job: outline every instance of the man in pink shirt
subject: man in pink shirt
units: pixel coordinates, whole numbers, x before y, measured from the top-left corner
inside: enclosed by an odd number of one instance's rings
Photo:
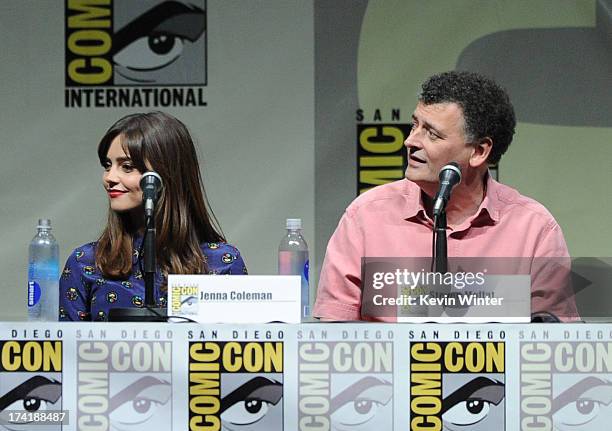
[[[438,190],[440,169],[450,162],[457,162],[462,173],[462,181],[454,189],[446,208],[447,224],[448,257],[470,257],[543,258],[558,258],[569,262],[569,253],[560,227],[544,206],[493,180],[488,173],[488,165],[498,162],[511,143],[516,123],[514,110],[506,92],[491,80],[474,73],[453,71],[432,76],[424,84],[414,113],[412,130],[405,142],[409,159],[405,179],[377,187],[356,198],[346,210],[329,242],[321,273],[313,316],[329,320],[353,320],[372,319],[361,314],[361,257],[421,257],[432,256],[432,201]],[[572,290],[567,282],[568,268],[545,271],[544,267],[537,270],[532,268],[531,313],[550,313],[565,321],[577,320],[578,315]]]

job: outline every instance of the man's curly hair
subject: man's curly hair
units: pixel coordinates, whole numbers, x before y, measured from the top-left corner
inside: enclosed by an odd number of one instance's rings
[[[490,79],[476,73],[459,71],[451,71],[432,76],[423,83],[419,99],[425,105],[449,102],[457,103],[462,109],[465,122],[465,131],[468,142],[478,142],[487,137],[493,141],[492,149],[488,159],[488,163],[497,163],[506,151],[512,140],[515,130],[516,121],[514,109],[505,90]]]

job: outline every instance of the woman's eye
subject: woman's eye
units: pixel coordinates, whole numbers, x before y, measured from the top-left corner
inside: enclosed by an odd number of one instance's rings
[[[262,419],[267,413],[269,409],[269,403],[260,399],[255,398],[251,398],[236,403],[222,413],[221,416],[222,421],[238,425],[245,425],[252,424]]]
[[[468,399],[457,404],[444,413],[442,417],[445,422],[464,426],[473,425],[485,419],[489,412],[491,403],[487,401],[479,399]]]
[[[184,43],[182,38],[170,33],[152,33],[135,40],[118,52],[113,58],[115,63],[126,68],[137,71],[151,71],[163,68],[175,61],[179,58],[183,50]]]
[[[553,414],[554,423],[574,426],[583,425],[591,421],[597,417],[599,413],[601,405],[599,401],[584,398],[580,398],[575,401],[569,403]]]
[[[132,165],[128,164],[124,164],[123,163],[122,168],[125,172],[130,172],[134,170],[134,167]]]

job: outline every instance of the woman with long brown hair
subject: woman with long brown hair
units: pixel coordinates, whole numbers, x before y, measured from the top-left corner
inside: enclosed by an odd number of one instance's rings
[[[144,283],[140,265],[145,220],[140,182],[143,172],[154,171],[162,178],[164,186],[156,206],[156,228],[157,272],[155,278],[155,298],[158,306],[165,307],[167,303],[167,274],[245,274],[246,270],[242,257],[235,247],[227,243],[206,200],[196,152],[191,136],[183,123],[166,113],[152,112],[144,114],[134,114],[121,118],[106,132],[98,147],[98,157],[104,170],[103,185],[109,197],[109,208],[107,225],[98,240],[75,249],[68,259],[60,280],[60,320],[106,320],[110,307],[142,307],[144,303]]]

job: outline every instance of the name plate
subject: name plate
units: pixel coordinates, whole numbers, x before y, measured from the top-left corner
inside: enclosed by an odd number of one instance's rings
[[[272,322],[301,323],[300,302],[301,276],[227,275],[168,275],[168,316],[183,317],[202,323],[265,323]]]

